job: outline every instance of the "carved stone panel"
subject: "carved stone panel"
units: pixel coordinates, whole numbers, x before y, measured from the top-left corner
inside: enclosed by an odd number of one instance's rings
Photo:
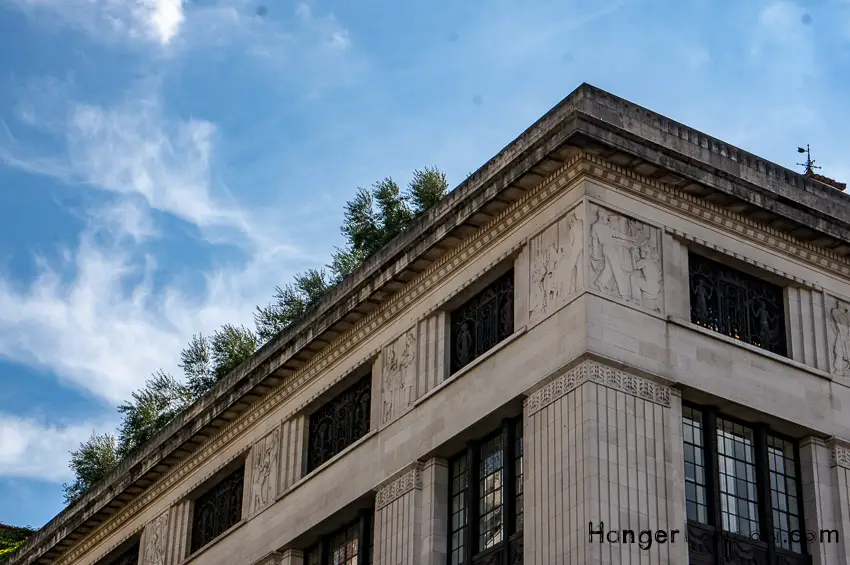
[[[250,494],[248,511],[252,515],[272,503],[277,495],[276,489],[280,456],[280,436],[279,427],[274,430],[256,443],[251,451],[251,471]]]
[[[658,228],[598,206],[591,203],[589,218],[590,225],[588,247],[590,274],[589,286],[612,296],[654,311],[661,312],[663,301],[663,273],[661,259],[661,234]]]
[[[530,286],[529,293],[530,323],[535,324],[565,305],[570,297],[578,293],[583,285],[582,253],[583,227],[582,210],[579,206],[530,241]]]
[[[142,551],[142,565],[166,565],[168,533],[168,521],[169,515],[167,510],[146,526],[144,534],[144,541]]]
[[[829,348],[831,372],[837,376],[850,378],[850,304],[836,298],[829,298],[827,309],[827,316],[829,332]]]
[[[381,375],[381,423],[385,424],[406,411],[413,403],[415,399],[416,383],[416,366],[417,340],[416,329],[412,328],[393,342],[384,348]]]

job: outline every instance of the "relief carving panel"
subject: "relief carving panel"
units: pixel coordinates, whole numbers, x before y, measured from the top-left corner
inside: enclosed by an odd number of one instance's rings
[[[583,222],[581,208],[579,206],[531,240],[529,247],[530,251],[530,295],[529,299],[530,321],[533,325],[565,305],[569,299],[581,289],[583,284],[582,262],[583,244]]]
[[[252,451],[249,513],[252,514],[264,508],[275,500],[276,494],[276,488],[279,464],[280,442],[280,435],[279,428],[275,428],[272,432],[256,443]]]
[[[381,395],[381,423],[385,424],[400,415],[412,405],[415,399],[417,338],[415,328],[413,328],[385,347],[383,357]]]
[[[145,541],[142,553],[143,557],[142,565],[166,565],[168,524],[168,512],[166,511],[149,524],[147,526],[145,532]]]
[[[591,275],[589,286],[615,297],[657,312],[662,311],[663,277],[661,258],[661,234],[658,228],[592,204],[590,209],[589,260]]]
[[[832,298],[828,313],[828,319],[830,338],[831,364],[831,372],[837,376],[850,377],[850,305],[842,300]]]

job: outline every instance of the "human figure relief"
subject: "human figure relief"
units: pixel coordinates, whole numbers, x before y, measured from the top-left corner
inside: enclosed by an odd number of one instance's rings
[[[847,307],[836,299],[836,304],[830,311],[830,316],[833,322],[835,336],[833,344],[833,373],[843,376],[850,376],[850,312]]]
[[[580,263],[583,251],[583,248],[581,244],[583,223],[582,219],[575,214],[571,214],[568,220],[568,231],[566,248],[567,254],[565,261],[567,272],[567,294],[571,294],[579,290],[580,282]]]
[[[387,422],[397,413],[413,403],[414,397],[415,373],[413,369],[416,353],[416,338],[414,332],[407,332],[403,337],[398,339],[385,349],[385,359],[382,378],[382,421]]]
[[[258,445],[254,455],[252,496],[252,510],[255,511],[266,506],[271,500],[273,494],[272,491],[273,469],[277,453],[276,449],[278,438],[277,433],[273,432],[263,440],[262,444]]]
[[[163,514],[150,525],[150,531],[147,544],[144,554],[145,565],[164,565],[166,554],[167,532],[167,515]]]
[[[656,246],[648,237],[642,245],[636,248],[637,258],[635,262],[635,270],[630,274],[631,288],[631,296],[635,301],[648,308],[659,311],[661,310],[659,301],[661,297],[662,287],[662,268],[659,254]]]
[[[610,214],[602,208],[597,208],[597,219],[591,227],[590,235],[591,265],[597,276],[593,284],[601,290],[615,293],[627,300],[631,298],[631,286],[627,272],[633,269],[625,269],[624,261],[631,256],[632,241],[618,232],[612,224]]]

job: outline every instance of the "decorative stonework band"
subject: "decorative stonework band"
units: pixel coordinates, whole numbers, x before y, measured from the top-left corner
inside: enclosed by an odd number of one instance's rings
[[[832,466],[838,466],[846,469],[850,469],[850,449],[846,446],[837,444],[833,444],[833,448],[831,454],[832,462]]]
[[[417,463],[382,487],[378,491],[376,496],[375,509],[377,511],[413,490],[422,488],[422,482],[420,465]]]
[[[672,388],[654,382],[593,361],[585,361],[567,372],[531,395],[526,402],[528,415],[534,414],[587,382],[595,383],[630,394],[636,397],[669,407],[672,393]]]

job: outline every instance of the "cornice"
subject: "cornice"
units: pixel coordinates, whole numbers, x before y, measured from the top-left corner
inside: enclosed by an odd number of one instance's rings
[[[787,254],[811,265],[844,277],[850,276],[850,260],[827,249],[820,248],[810,243],[741,215],[655,180],[647,178],[595,156],[587,155],[584,163],[578,165],[586,174],[602,182],[622,188],[630,193],[638,195],[644,199],[704,223],[710,224],[743,239]]]

